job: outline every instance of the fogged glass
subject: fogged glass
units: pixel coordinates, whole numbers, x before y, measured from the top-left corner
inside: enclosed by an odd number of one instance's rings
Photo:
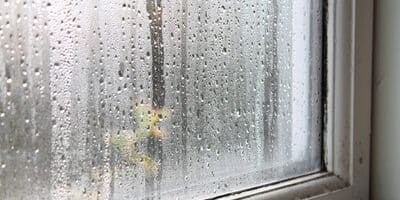
[[[321,65],[322,17],[320,0],[133,0],[0,0],[0,199],[196,199],[213,197],[319,171],[321,167]]]

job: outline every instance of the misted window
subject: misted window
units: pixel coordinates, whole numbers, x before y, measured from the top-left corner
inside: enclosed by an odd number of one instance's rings
[[[322,0],[0,0],[0,199],[192,199],[211,198],[320,171],[322,167],[321,132],[322,36]]]

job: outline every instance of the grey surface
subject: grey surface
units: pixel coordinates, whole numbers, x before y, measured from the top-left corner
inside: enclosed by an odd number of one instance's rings
[[[400,108],[399,104],[400,100],[400,36],[400,12],[397,11],[400,7],[400,1],[388,0],[380,0],[375,2],[376,7],[375,36],[375,45],[374,50],[375,54],[374,73],[374,97],[372,147],[372,159],[371,192],[373,200],[386,200],[399,199],[400,195],[399,187],[400,183],[400,175],[399,171],[400,167],[400,147],[399,143],[400,139],[400,123],[398,123],[400,116]]]

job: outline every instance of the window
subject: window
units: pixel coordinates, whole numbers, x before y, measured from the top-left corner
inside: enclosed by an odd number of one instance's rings
[[[188,0],[173,1],[161,0],[131,1],[121,0],[63,1],[0,1],[0,199],[169,199],[242,198],[260,195],[275,195],[284,189],[286,198],[303,198],[345,188],[363,191],[362,181],[352,175],[358,173],[347,169],[355,166],[363,173],[369,170],[362,167],[368,162],[365,156],[366,144],[353,147],[350,143],[360,141],[366,118],[355,120],[350,116],[362,116],[360,110],[367,112],[368,102],[355,105],[353,101],[369,95],[366,90],[351,90],[366,81],[369,71],[359,72],[357,56],[367,56],[369,47],[363,54],[354,54],[354,48],[361,43],[350,36],[360,32],[357,25],[370,4],[329,2],[328,36],[323,35],[323,0],[270,0],[228,1]],[[353,121],[354,136],[349,139],[346,121]],[[323,81],[328,85],[327,104],[324,110]],[[327,66],[324,65],[324,37],[327,37]],[[344,68],[351,62],[355,67]],[[345,23],[346,16],[353,20]],[[367,30],[369,25],[359,26]],[[327,114],[327,123],[322,121]]]

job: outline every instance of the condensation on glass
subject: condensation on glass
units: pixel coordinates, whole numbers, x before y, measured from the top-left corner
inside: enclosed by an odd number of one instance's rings
[[[207,198],[315,172],[321,171],[321,105],[322,5],[320,0],[95,0],[0,0],[0,199],[192,199]]]

